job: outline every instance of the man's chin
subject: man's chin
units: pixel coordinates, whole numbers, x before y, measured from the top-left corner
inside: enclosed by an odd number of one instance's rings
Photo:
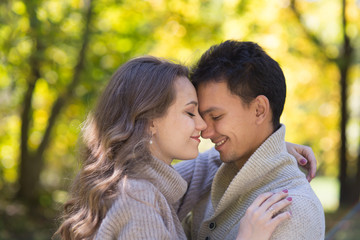
[[[230,163],[239,161],[240,157],[234,155],[228,154],[223,153],[225,152],[220,152],[220,160],[225,163]]]
[[[233,158],[232,158],[221,152],[220,153],[220,160],[225,163],[229,163],[234,161]]]

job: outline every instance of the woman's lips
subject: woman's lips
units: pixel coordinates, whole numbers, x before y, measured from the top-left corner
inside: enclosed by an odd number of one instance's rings
[[[200,134],[199,136],[191,136],[191,138],[199,142],[200,143],[201,142],[200,138]]]

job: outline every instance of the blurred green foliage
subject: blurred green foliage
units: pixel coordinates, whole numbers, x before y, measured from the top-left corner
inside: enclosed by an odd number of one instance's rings
[[[288,93],[282,121],[287,127],[286,140],[311,146],[317,157],[319,169],[317,174],[335,177],[338,173],[340,101],[339,92],[339,70],[336,64],[328,59],[337,58],[342,50],[342,20],[340,0],[297,0],[296,6],[301,15],[299,19],[291,6],[292,0],[265,1],[229,0],[92,0],[2,0],[0,4],[0,188],[1,196],[0,213],[16,215],[8,203],[15,196],[18,186],[20,158],[21,112],[26,103],[24,96],[28,89],[29,78],[35,66],[39,72],[32,98],[28,145],[30,151],[36,151],[44,136],[54,103],[69,87],[74,76],[84,40],[88,41],[83,68],[76,77],[79,81],[57,118],[44,157],[44,164],[40,176],[40,208],[42,213],[50,218],[54,216],[54,212],[66,200],[68,187],[79,166],[77,159],[77,143],[82,123],[111,74],[123,63],[133,57],[148,54],[172,59],[191,66],[210,45],[229,39],[245,40],[257,42],[273,57],[279,62],[286,76]],[[356,159],[358,155],[360,136],[360,8],[359,1],[348,0],[346,11],[348,23],[346,31],[356,52],[348,74],[349,94],[349,120],[347,128],[349,170],[350,174],[356,174]],[[85,40],[83,33],[86,27],[86,10],[91,1],[93,8],[88,34]],[[318,45],[312,40],[309,32],[317,37],[323,44]],[[0,220],[0,231],[6,226]]]

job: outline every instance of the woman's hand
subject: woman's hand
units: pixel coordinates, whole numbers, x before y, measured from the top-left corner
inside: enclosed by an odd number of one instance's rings
[[[300,145],[291,143],[290,142],[286,142],[287,151],[296,158],[298,163],[308,171],[307,177],[306,177],[309,182],[315,177],[316,173],[316,168],[317,164],[315,156],[311,148],[307,146]]]
[[[277,226],[282,222],[291,217],[290,212],[285,212],[279,213],[279,211],[290,205],[292,200],[291,197],[287,197],[287,190],[283,190],[283,191],[275,194],[273,193],[264,193],[257,197],[247,210],[245,214],[242,218],[240,222],[240,226],[238,234],[236,240],[264,240],[269,239]]]

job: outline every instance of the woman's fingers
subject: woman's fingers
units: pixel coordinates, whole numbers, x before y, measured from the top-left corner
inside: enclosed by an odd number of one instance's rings
[[[273,218],[278,215],[279,212],[291,204],[292,200],[291,196],[281,200],[277,202],[272,205],[267,209],[266,214],[271,218]]]
[[[271,205],[267,210],[265,214],[265,219],[269,219],[268,222],[268,226],[272,233],[273,232],[279,224],[288,219],[291,217],[291,213],[289,211],[281,212],[283,210],[287,207],[292,203],[292,199],[291,197],[287,197]],[[268,201],[272,200],[269,197]],[[280,195],[284,195],[282,194],[277,194]],[[276,193],[274,196],[275,197]]]
[[[270,219],[275,216],[282,210],[291,204],[292,200],[292,198],[291,197],[287,197],[288,195],[288,189],[287,191],[286,189],[282,191],[277,193],[272,193],[270,192],[264,193],[258,196],[254,201],[248,208],[246,212],[248,216],[252,216],[255,218],[262,218],[261,216],[265,217],[266,219]]]
[[[304,168],[308,171],[308,173],[306,177],[309,182],[315,177],[316,173],[317,163],[315,155],[311,148],[311,147],[286,142],[287,151],[296,158],[297,162]]]
[[[268,192],[264,193],[263,193],[258,196],[251,205],[252,206],[258,207],[262,205],[265,201],[274,195],[274,193]]]
[[[260,207],[264,212],[270,208],[271,206],[288,196],[288,189],[287,191],[286,189],[282,191],[274,194],[263,202]]]
[[[278,225],[282,222],[291,217],[291,215],[288,211],[282,212],[285,208],[291,204],[291,197],[286,197],[288,196],[287,189],[278,193],[266,193],[259,195],[249,207],[240,221],[240,225],[238,234],[237,239],[269,239],[271,235]]]
[[[277,216],[272,219],[270,224],[271,224],[273,229],[274,229],[282,222],[288,219],[292,216],[290,212],[284,212],[277,215]]]
[[[316,175],[316,170],[317,162],[314,154],[311,148],[309,147],[307,148],[305,148],[303,152],[304,157],[306,157],[309,163],[306,164],[308,165],[304,168],[307,168],[309,172],[308,171],[307,180],[310,182]]]

